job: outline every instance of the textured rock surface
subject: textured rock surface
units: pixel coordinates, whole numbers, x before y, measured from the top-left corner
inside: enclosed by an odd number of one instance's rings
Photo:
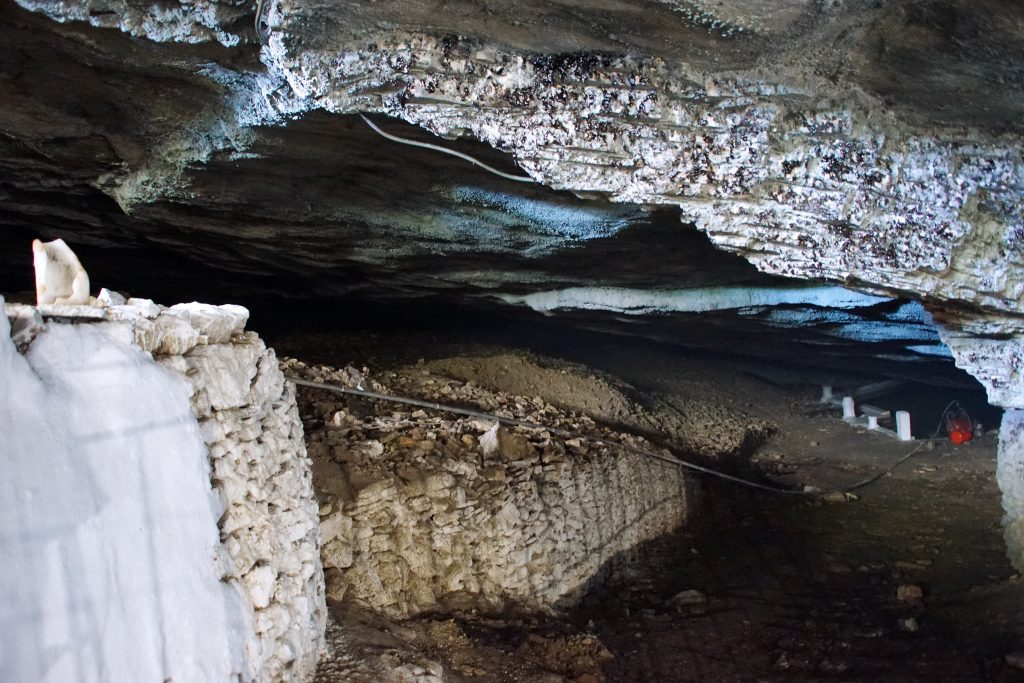
[[[61,214],[84,242],[126,235],[128,248],[146,233],[194,261],[228,267],[242,279],[281,269],[334,294],[376,280],[394,296],[422,290],[527,289],[546,284],[610,284],[605,267],[574,278],[496,267],[478,249],[516,262],[644,223],[633,208],[597,207],[499,179],[479,181],[430,172],[431,163],[458,172],[461,162],[383,142],[357,121],[338,122],[320,113],[385,112],[445,137],[470,136],[509,153],[530,176],[547,186],[639,205],[672,207],[722,247],[740,254],[768,273],[840,281],[861,288],[920,297],[960,342],[953,347],[958,363],[986,381],[1020,355],[991,347],[1021,340],[1022,161],[1021,7],[1011,2],[780,3],[669,1],[637,7],[624,1],[564,12],[532,0],[509,7],[391,1],[334,7],[298,0],[266,5],[267,43],[257,54],[251,9],[230,1],[154,7],[141,0],[63,3],[23,0],[24,11],[5,19],[7,62],[15,72],[53,62],[30,89],[8,81],[4,156],[14,172],[10,220]],[[58,103],[57,91],[118,111],[109,118]],[[994,402],[1021,407],[1017,386],[992,387]],[[114,91],[100,75],[127,62],[134,66]],[[464,252],[439,279],[431,255]],[[154,78],[173,84],[166,99],[146,99]],[[60,210],[36,208],[53,187],[61,187]],[[115,215],[94,188],[135,213],[135,220]],[[677,277],[670,269],[650,284],[662,289]],[[412,174],[387,156],[415,159]],[[567,209],[575,213],[571,230],[557,213]],[[389,180],[364,188],[375,170]],[[241,254],[223,241],[245,237]],[[310,277],[309,266],[324,268],[324,278]],[[582,233],[579,215],[595,211]],[[325,222],[336,229],[308,231]]]
[[[613,240],[628,227],[651,228],[641,208],[661,207],[766,272],[918,298],[942,327],[958,364],[980,379],[997,405],[1024,409],[1022,341],[1024,337],[1024,163],[1021,158],[1024,112],[1024,6],[1012,0],[896,0],[884,3],[739,0],[579,3],[386,0],[330,5],[314,0],[266,2],[267,45],[258,42],[251,7],[234,1],[155,5],[145,0],[22,1],[0,17],[1,220],[8,245],[40,235],[128,254],[176,253],[185,268],[163,266],[159,275],[140,258],[115,260],[139,277],[187,288],[201,275],[228,273],[238,287],[338,296],[358,290],[377,296],[523,294],[573,286],[637,286],[659,291],[706,278],[729,285],[752,280],[748,271],[717,272],[718,259],[691,270],[677,267],[678,240],[657,241],[630,257],[633,243]],[[350,114],[382,112],[438,136],[472,138],[486,145],[452,144],[508,171],[510,158],[538,184],[575,193],[585,200],[498,178],[449,157],[383,141]],[[584,267],[563,268],[562,256],[598,240],[611,247]],[[193,341],[154,326],[153,338]]]
[[[592,581],[600,578],[643,542],[672,531],[685,521],[687,510],[687,482],[680,467],[576,439],[564,440],[545,431],[499,429],[490,448],[484,438],[492,424],[474,419],[449,419],[391,405],[379,414],[368,414],[333,395],[304,388],[304,415],[321,507],[324,563],[330,596],[351,598],[391,616],[401,617],[439,610],[545,609],[572,603]],[[643,448],[644,440],[599,429],[590,418],[563,413],[542,400],[469,388],[455,395],[448,386],[451,401],[476,403],[497,399],[511,415],[558,427],[611,436]],[[351,371],[306,367],[295,361],[286,362],[287,371],[323,381],[385,389]]]
[[[193,409],[210,452],[213,479],[226,511],[220,522],[222,540],[235,565],[232,577],[240,581],[253,605],[256,632],[261,642],[262,670],[267,680],[308,680],[315,670],[325,626],[326,615],[323,579],[319,553],[320,535],[310,466],[306,453],[292,385],[285,383],[272,349],[267,349],[254,332],[237,333],[228,343],[197,346],[183,356],[172,356],[163,362],[183,372],[193,386]]]
[[[1020,138],[952,128],[916,128],[887,112],[869,92],[855,91],[839,103],[836,90],[799,69],[779,80],[753,70],[718,76],[676,62],[578,54],[551,59],[413,32],[385,34],[367,49],[364,38],[332,26],[311,37],[306,27],[314,10],[296,4],[281,11],[264,58],[283,70],[292,91],[336,113],[378,108],[444,136],[468,133],[514,155],[532,177],[554,188],[603,193],[615,201],[676,206],[718,245],[741,254],[764,271],[782,275],[849,281],[867,289],[913,293],[935,306],[967,306],[999,312],[1000,334],[1017,338],[1021,335],[1024,166]],[[1017,406],[1024,398],[1002,392],[1003,400]],[[976,316],[962,313],[960,326],[970,325]],[[978,371],[982,381],[993,368]]]
[[[1003,494],[1005,536],[1007,541],[1009,557],[1019,571],[1024,571],[1024,411],[1012,410],[1005,413],[1000,430],[997,471],[997,478]]]
[[[316,501],[292,384],[285,383],[272,349],[267,349],[256,333],[243,331],[248,313],[243,307],[184,304],[167,309],[148,300],[130,299],[126,304],[106,307],[64,306],[40,307],[41,317],[76,322],[99,322],[129,325],[136,345],[152,353],[161,365],[181,375],[192,388],[191,407],[210,456],[212,485],[220,497],[223,514],[219,521],[226,581],[238,581],[247,596],[259,645],[251,666],[260,681],[305,681],[313,676],[324,635],[326,612]],[[7,312],[29,330],[37,319],[28,316],[26,306],[15,306]]]

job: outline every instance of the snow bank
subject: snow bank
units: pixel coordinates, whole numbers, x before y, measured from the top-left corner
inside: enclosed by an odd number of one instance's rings
[[[128,299],[110,294],[93,305],[4,306],[0,334],[0,451],[6,458],[0,502],[0,682],[46,681],[303,683],[313,677],[323,643],[326,613],[317,506],[293,386],[285,381],[274,354],[255,333],[245,331],[246,308],[192,303],[166,308],[145,299]]]
[[[548,312],[561,309],[578,309],[611,311],[633,315],[661,312],[698,312],[790,304],[807,304],[824,307],[849,308],[873,305],[890,299],[860,293],[833,286],[767,288],[723,287],[677,290],[643,290],[609,287],[580,287],[521,295],[498,295],[501,300],[510,304],[524,304],[538,312]]]
[[[253,679],[255,636],[251,615],[238,585],[220,581],[225,570],[217,523],[223,509],[212,488],[206,449],[191,411],[188,384],[132,344],[132,330],[127,324],[46,325],[23,357],[14,349],[6,316],[0,316],[0,424],[5,462],[0,492],[0,549],[0,680],[25,682],[220,681]]]

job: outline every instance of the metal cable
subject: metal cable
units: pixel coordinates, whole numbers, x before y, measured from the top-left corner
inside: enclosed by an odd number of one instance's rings
[[[478,166],[491,173],[513,181],[530,183],[538,182],[531,177],[508,174],[492,167],[481,161],[461,152],[430,143],[415,141],[390,134],[382,130],[363,114],[359,114],[365,123],[378,134],[389,140],[403,144],[433,150],[466,160]]]

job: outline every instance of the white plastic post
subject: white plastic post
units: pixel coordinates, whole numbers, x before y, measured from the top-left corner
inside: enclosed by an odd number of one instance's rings
[[[897,411],[895,414],[897,426],[897,435],[901,441],[910,441],[914,440],[911,430],[910,414],[906,411]]]
[[[847,396],[842,399],[843,419],[852,419],[856,417],[854,398]]]
[[[831,385],[822,385],[822,395],[820,401],[822,403],[830,403],[833,399],[833,389]]]
[[[878,417],[874,415],[868,415],[868,430],[876,430],[879,428],[878,421]]]

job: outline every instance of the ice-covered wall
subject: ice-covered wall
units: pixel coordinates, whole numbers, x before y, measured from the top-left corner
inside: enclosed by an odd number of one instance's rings
[[[285,384],[273,354],[254,333],[244,332],[246,309],[189,304],[166,309],[146,300],[130,300],[125,305],[10,307],[0,323],[0,426],[7,457],[1,503],[0,546],[11,553],[0,566],[0,680],[94,681],[302,681],[312,677],[322,643],[326,617],[316,504],[292,387]]]
[[[210,681],[253,680],[256,641],[251,615],[239,585],[220,580],[225,571],[217,527],[222,505],[210,487],[206,450],[190,410],[188,385],[177,375],[162,368],[132,343],[131,330],[115,325],[47,325],[24,357],[15,350],[5,317],[0,317],[0,426],[5,470],[0,489],[0,545],[5,553],[0,568],[0,677],[4,681]]]

